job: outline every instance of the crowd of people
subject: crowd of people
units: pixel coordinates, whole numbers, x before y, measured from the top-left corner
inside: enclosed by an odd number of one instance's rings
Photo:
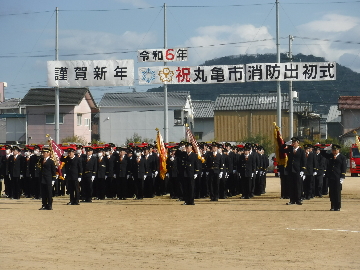
[[[4,182],[4,196],[13,199],[20,199],[21,195],[32,199],[42,199],[42,210],[52,210],[52,197],[69,195],[70,199],[68,205],[78,205],[82,202],[91,204],[92,200],[116,199],[120,200],[133,199],[140,200],[170,194],[170,198],[180,201],[185,205],[195,205],[195,199],[208,198],[213,201],[239,195],[242,200],[265,194],[266,188],[266,178],[269,161],[263,147],[254,143],[247,143],[243,145],[232,145],[228,143],[199,143],[196,151],[191,143],[181,142],[167,146],[166,175],[162,178],[160,172],[161,168],[159,155],[156,145],[145,144],[117,147],[110,143],[102,147],[74,145],[67,147],[60,159],[60,169],[56,170],[51,149],[37,145],[21,149],[17,147],[5,146],[6,152],[0,159],[0,185]],[[299,147],[300,139],[292,138],[290,142],[283,145],[280,150],[288,156],[287,164],[278,166],[281,183],[281,198],[290,200],[287,205],[296,204],[301,205],[303,200],[309,200],[316,196],[321,197],[327,194],[330,187],[331,210],[338,211],[341,207],[341,185],[345,177],[346,169],[346,158],[339,153],[340,146],[332,145],[332,154],[327,153],[324,149],[310,145]]]

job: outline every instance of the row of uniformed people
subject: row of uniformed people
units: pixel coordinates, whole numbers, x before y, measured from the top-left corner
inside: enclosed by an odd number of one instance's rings
[[[341,184],[345,177],[346,169],[346,158],[339,153],[341,147],[337,145],[322,149],[316,146],[314,147],[309,144],[305,144],[303,148],[300,147],[300,140],[294,136],[291,140],[282,146],[281,151],[287,154],[288,158],[286,166],[280,166],[281,188],[281,197],[290,199],[287,205],[296,204],[301,205],[303,200],[310,200],[316,196],[321,197],[327,194],[330,188],[331,210],[340,210],[341,206]],[[331,150],[332,154],[326,152],[326,150]]]
[[[269,164],[263,148],[254,144],[246,144],[244,148],[239,148],[228,143],[224,145],[214,142],[209,145],[202,142],[199,146],[202,155],[197,158],[196,169],[194,175],[194,198],[201,198],[210,197],[211,201],[216,201],[237,195],[242,194],[242,198],[248,199],[256,195],[260,195],[265,193],[266,179],[266,171]],[[188,147],[193,151],[190,143],[180,144],[178,148],[174,148],[170,149],[167,165],[171,198],[177,198],[181,200],[187,197],[186,191],[190,189],[184,189],[183,186],[187,186],[187,179],[183,175],[187,168],[186,160],[189,151]]]

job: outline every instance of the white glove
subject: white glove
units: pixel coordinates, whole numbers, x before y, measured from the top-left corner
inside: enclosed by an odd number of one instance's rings
[[[146,175],[144,175],[144,181],[146,179]]]
[[[3,182],[4,180],[4,178],[2,178],[1,177],[0,182]]]
[[[209,174],[209,172],[206,172],[206,176],[210,175]]]
[[[203,176],[203,172],[201,172],[201,178]]]
[[[219,175],[220,180],[221,179],[223,175],[223,172],[220,172]]]
[[[23,175],[20,175],[20,179],[24,178],[23,177]]]
[[[127,179],[129,179],[130,175],[127,175]]]
[[[196,174],[194,174],[194,179],[196,179],[198,175]]]
[[[56,181],[52,181],[52,186],[54,186],[55,182]]]
[[[152,178],[156,177],[155,176],[154,172],[153,174],[152,172]]]
[[[287,145],[291,145],[292,144],[292,140],[290,140],[285,143]]]
[[[302,170],[300,173],[301,178],[302,177],[304,176],[304,172]]]
[[[343,183],[345,179],[344,178],[340,178],[340,184],[344,184]]]
[[[166,177],[169,177],[169,173],[166,173]]]
[[[158,171],[155,171],[155,177],[157,177],[158,173]]]
[[[304,176],[302,176],[303,180],[304,182],[306,178],[305,174]]]
[[[260,172],[260,176],[262,176],[263,172],[261,170]]]
[[[331,150],[332,148],[332,144],[330,144],[330,145],[324,148],[324,150]]]
[[[325,173],[323,175],[325,178]]]
[[[9,173],[9,178],[11,181],[11,175]]]
[[[56,175],[56,179],[58,179],[59,175],[57,173]]]
[[[258,171],[256,171],[255,174],[258,174]]]
[[[32,178],[32,175],[30,173],[30,178]]]
[[[63,178],[66,178],[66,174],[65,175],[64,173]]]
[[[278,172],[278,176],[280,177],[280,172]]]
[[[236,170],[233,170],[233,174],[237,173],[236,172]]]
[[[92,176],[91,179],[91,181],[94,181],[95,177],[96,176]]]
[[[227,172],[225,175],[225,178],[228,178],[229,176],[229,174]]]
[[[316,176],[317,174],[317,172],[315,172],[314,171],[313,176]]]
[[[116,174],[115,175],[114,173],[113,178],[116,178]]]
[[[239,178],[241,175],[239,172],[238,174]]]
[[[81,182],[81,178],[78,178],[78,182]]]
[[[106,180],[108,176],[105,175],[105,180]]]
[[[253,172],[251,177],[254,177],[254,173]]]

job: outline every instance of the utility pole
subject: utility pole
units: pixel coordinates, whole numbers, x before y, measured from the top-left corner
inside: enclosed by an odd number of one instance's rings
[[[167,143],[168,141],[168,106],[167,89],[167,85],[165,82],[164,87],[164,143]],[[164,49],[168,48],[167,47],[167,41],[166,22],[166,3],[164,3]],[[164,66],[167,66],[167,62],[164,62]]]
[[[277,125],[280,129],[281,130],[282,123],[281,122],[281,90],[280,81],[277,81]],[[278,0],[276,0],[276,39],[277,57],[277,63],[280,63],[280,53],[279,46],[280,48],[279,39],[279,11],[278,4],[279,4]]]
[[[59,87],[55,87],[55,114],[54,118],[55,122],[55,141],[56,143],[60,143],[59,132]],[[55,60],[58,61],[58,7],[56,7],[56,30],[55,49]]]
[[[293,136],[293,97],[292,84],[292,80],[290,80],[289,83],[289,135],[291,139]],[[290,35],[289,36],[289,59],[291,63],[292,61],[292,42],[294,39],[294,37]]]

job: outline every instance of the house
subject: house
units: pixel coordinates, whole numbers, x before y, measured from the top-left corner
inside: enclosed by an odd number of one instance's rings
[[[338,108],[341,112],[341,122],[343,129],[343,134],[344,134],[360,126],[360,96],[340,96],[338,100]]]
[[[164,139],[164,92],[132,92],[130,93],[105,93],[99,104],[100,111],[99,122],[100,137],[101,141],[114,143],[117,145],[121,145],[125,144],[127,139],[133,138],[135,133],[143,139],[154,140],[156,137],[155,127],[159,129]],[[168,106],[168,141],[173,142],[184,140],[185,136],[185,124],[188,124],[192,129],[194,125],[192,101],[191,101],[190,92],[170,92],[167,94]]]
[[[341,114],[341,111],[338,110],[338,106],[337,105],[334,105],[330,106],[328,114],[326,120],[326,125],[327,133],[326,131],[327,137],[334,138],[339,138],[342,134]]]
[[[197,140],[198,141],[214,141],[214,111],[215,101],[207,100],[193,100],[192,103],[194,110],[194,124],[193,133]]]
[[[277,120],[277,93],[265,93],[263,94],[222,94],[218,96],[215,102],[214,115],[214,124],[215,140],[220,141],[240,142],[247,138],[259,135],[263,135],[273,139],[274,124]],[[312,106],[308,103],[299,103],[296,98],[293,103],[294,113],[293,129],[293,134],[303,139],[313,139],[320,136],[320,116],[312,113]],[[282,122],[282,135],[284,139],[289,139],[289,95],[282,93],[281,98]]]
[[[60,143],[64,139],[69,137],[78,136],[86,142],[91,142],[91,119],[92,113],[98,112],[97,106],[88,88],[60,88],[59,95],[59,113]],[[55,138],[55,92],[54,88],[34,88],[29,90],[25,96],[21,101],[19,105],[26,108],[27,126],[27,144],[38,143],[45,143],[47,139],[45,134],[49,134],[53,138]]]
[[[360,122],[360,96],[340,96],[338,100],[338,108],[341,112],[341,118],[342,134],[340,137],[344,144],[349,146],[355,142],[355,132],[359,132]]]
[[[4,144],[24,144],[26,141],[26,119],[25,108],[21,107],[20,104],[21,99],[13,98],[4,101],[0,103],[0,142]]]

